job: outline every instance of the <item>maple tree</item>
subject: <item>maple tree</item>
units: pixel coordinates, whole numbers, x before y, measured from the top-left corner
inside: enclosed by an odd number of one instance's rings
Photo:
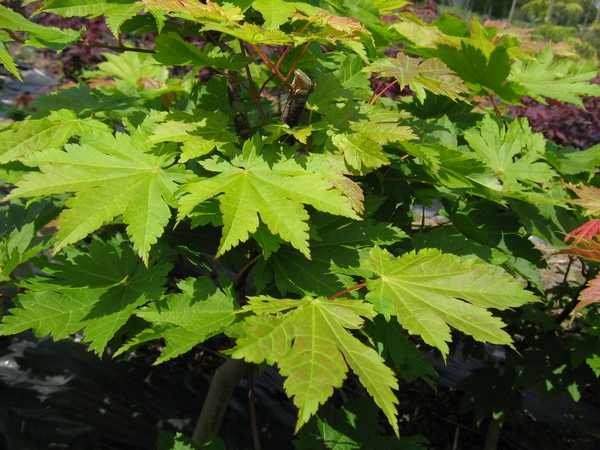
[[[0,132],[0,176],[11,189],[3,206],[0,281],[20,291],[0,326],[2,336],[32,329],[36,335],[62,339],[81,330],[90,349],[101,356],[109,345],[116,355],[130,353],[144,343],[158,339],[167,342],[157,364],[175,357],[221,333],[231,338],[230,362],[276,365],[286,378],[284,388],[297,407],[300,447],[316,437],[315,421],[345,424],[334,412],[320,409],[352,371],[387,419],[393,434],[400,435],[397,410],[398,377],[430,379],[436,373],[420,352],[434,349],[445,359],[458,343],[477,349],[485,343],[505,346],[512,369],[519,354],[537,347],[536,339],[560,325],[541,304],[546,295],[537,269],[545,263],[529,238],[533,235],[563,248],[563,237],[584,220],[578,204],[596,215],[599,195],[590,188],[573,189],[583,200],[571,200],[568,183],[591,183],[599,159],[597,146],[579,153],[551,145],[522,118],[514,119],[503,113],[523,97],[581,104],[580,96],[600,96],[595,68],[555,55],[550,45],[537,54],[501,29],[444,15],[430,24],[404,12],[391,22],[380,19],[408,4],[403,0],[284,1],[46,0],[30,19],[0,4],[0,61],[15,77],[20,77],[8,43],[60,51],[71,46],[103,46],[82,38],[82,31],[35,24],[36,13],[103,19],[119,44],[104,46],[113,51],[76,86],[67,86],[30,102],[36,113]],[[585,353],[555,384],[578,396],[600,356]],[[466,406],[498,423],[513,404],[481,402],[467,391]],[[414,206],[433,202],[442,201],[442,225],[417,224]],[[591,240],[588,227],[568,251],[575,255],[598,254],[596,241]],[[539,372],[524,370],[522,377],[510,385],[511,392],[540,381]],[[501,372],[476,375],[480,386],[496,390]],[[139,30],[155,32],[152,47],[135,47],[135,37]],[[395,85],[414,94],[392,99],[384,94]],[[593,280],[576,311],[596,301],[588,298],[599,284]],[[28,261],[48,276],[32,276],[21,269]],[[35,234],[57,222],[58,230],[40,241]],[[181,78],[168,76],[172,65],[190,68]],[[212,78],[199,82],[199,70],[210,67]],[[162,448],[176,448],[174,439],[161,436]],[[582,347],[598,337],[589,335],[572,346]],[[296,115],[291,121],[281,119],[282,110]],[[420,449],[421,439],[403,441]]]

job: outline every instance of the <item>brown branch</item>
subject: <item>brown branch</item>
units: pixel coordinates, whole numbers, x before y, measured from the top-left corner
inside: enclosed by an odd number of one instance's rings
[[[278,78],[291,90],[292,86],[286,78],[282,75],[280,71],[273,63],[263,51],[255,44],[249,43],[252,48],[269,68],[273,73],[275,73]]]
[[[234,118],[234,124],[236,131],[236,133],[244,142],[252,137],[252,133],[245,105],[243,99],[239,80],[234,72],[228,70],[224,72],[227,79],[226,84],[228,97],[231,108],[237,113]]]
[[[200,446],[208,438],[211,433],[217,434],[223,419],[231,397],[236,386],[246,373],[246,363],[242,360],[232,359],[230,358],[216,370],[212,380],[201,412],[192,435],[192,440]]]

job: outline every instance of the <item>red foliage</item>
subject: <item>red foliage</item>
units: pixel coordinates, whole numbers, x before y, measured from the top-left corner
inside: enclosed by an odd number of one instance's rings
[[[570,232],[564,239],[565,243],[569,241],[572,237],[574,240],[575,245],[581,239],[590,239],[597,235],[600,231],[600,219],[592,219],[583,225]]]
[[[543,132],[546,138],[553,141],[562,146],[567,146],[578,149],[586,149],[600,143],[600,97],[586,97],[582,99],[586,110],[581,109],[574,105],[564,103],[554,100],[549,100],[547,106],[528,97],[522,99],[523,107],[511,107],[512,114],[517,117],[526,116],[535,132]],[[591,81],[600,85],[600,76]]]
[[[595,303],[600,301],[600,278],[597,277],[589,282],[587,287],[580,293],[579,300],[580,300],[575,307],[575,311],[578,312],[590,304]]]

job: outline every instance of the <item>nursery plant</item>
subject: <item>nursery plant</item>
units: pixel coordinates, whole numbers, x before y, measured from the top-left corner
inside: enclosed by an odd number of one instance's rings
[[[124,355],[153,340],[165,341],[156,365],[175,358],[217,334],[229,337],[228,361],[218,369],[192,440],[201,445],[218,429],[230,391],[246,372],[246,364],[275,365],[285,378],[284,390],[298,409],[299,448],[334,448],[327,426],[341,424],[334,442],[386,448],[422,448],[423,440],[401,438],[397,410],[398,378],[423,378],[433,386],[435,371],[422,354],[433,350],[444,358],[457,349],[479,357],[484,365],[472,375],[478,383],[466,383],[465,406],[473,408],[480,419],[492,417],[487,449],[494,447],[503,417],[519,404],[519,388],[541,383],[547,396],[566,390],[576,399],[600,371],[596,285],[576,308],[584,284],[547,291],[538,272],[546,263],[532,236],[557,249],[569,249],[563,240],[599,209],[577,199],[598,185],[599,145],[583,151],[555,145],[530,128],[526,118],[511,118],[508,105],[518,105],[524,96],[581,105],[580,96],[600,96],[600,87],[588,82],[597,75],[596,69],[506,30],[444,14],[430,24],[402,10],[405,0],[221,0],[46,0],[29,17],[0,4],[0,62],[18,79],[21,75],[13,54],[25,46],[61,52],[74,47],[105,48],[104,61],[81,75],[81,79],[31,102],[34,113],[0,132],[0,176],[7,194],[2,205],[0,262],[3,298],[15,304],[0,325],[1,336],[28,331],[62,340],[80,331],[91,352]],[[390,436],[375,436],[379,426],[368,419],[347,423],[325,403],[349,376],[357,379],[385,419]],[[118,44],[81,38],[85,31],[41,25],[38,18],[51,14],[64,17],[103,18]],[[589,235],[572,234],[571,254],[584,257],[583,242],[592,242],[599,226]],[[485,344],[506,347],[506,360],[501,364],[485,355]],[[161,448],[190,445],[161,433]],[[426,219],[423,210],[440,201],[436,222]],[[359,399],[344,408],[377,415]],[[561,334],[569,320],[581,324],[576,333]],[[588,263],[585,274],[591,279],[596,269]]]

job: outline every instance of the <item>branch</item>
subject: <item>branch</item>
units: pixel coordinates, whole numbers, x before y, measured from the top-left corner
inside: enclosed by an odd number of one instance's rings
[[[291,85],[288,95],[287,101],[281,116],[281,121],[285,123],[291,127],[295,127],[299,124],[307,99],[314,89],[314,86],[311,80],[305,73],[298,69],[295,72],[295,77]]]
[[[246,373],[246,364],[243,360],[239,360],[230,358],[216,370],[211,383],[199,417],[192,435],[192,440],[200,446],[208,438],[211,433],[217,434],[223,419],[231,397],[236,386]]]
[[[273,63],[268,57],[256,44],[248,43],[252,48],[269,68],[289,89],[292,89],[292,85],[289,82],[281,73],[278,67],[276,67]]]

